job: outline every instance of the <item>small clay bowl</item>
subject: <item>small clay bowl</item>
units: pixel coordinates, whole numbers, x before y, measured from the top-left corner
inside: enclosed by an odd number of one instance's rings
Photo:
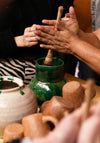
[[[12,123],[14,124],[9,124],[9,125],[5,127],[3,139],[4,141],[4,143],[9,142],[10,142],[15,139],[22,139],[24,136],[23,126],[21,124],[17,123]]]
[[[71,81],[67,83],[63,86],[62,90],[63,98],[67,101],[71,102],[73,104],[74,108],[78,108],[82,103],[84,100],[85,91],[84,87],[79,83],[81,82],[75,81]]]
[[[62,119],[60,118],[64,118],[62,117],[66,114],[64,113],[72,112],[74,108],[73,109],[73,104],[71,102],[67,101],[61,97],[59,96],[53,96],[52,99],[47,102],[44,103],[44,105],[42,105],[42,111],[43,115],[47,115],[55,117],[58,121]]]

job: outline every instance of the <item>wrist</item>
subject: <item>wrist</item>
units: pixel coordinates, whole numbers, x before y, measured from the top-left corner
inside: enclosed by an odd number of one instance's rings
[[[14,37],[15,42],[18,48],[19,47],[24,47],[24,43],[23,36],[18,36]]]
[[[70,41],[69,43],[71,44],[69,44],[71,52],[71,54],[75,55],[77,50],[77,44],[78,44],[80,40],[78,36],[73,34],[72,36],[71,34]]]

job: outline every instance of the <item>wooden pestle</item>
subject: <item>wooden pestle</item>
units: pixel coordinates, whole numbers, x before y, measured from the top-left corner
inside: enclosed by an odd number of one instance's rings
[[[48,66],[52,65],[53,55],[53,50],[49,49],[46,57],[45,56],[44,65],[48,65]],[[64,7],[63,9],[63,6],[59,6],[58,8],[57,19],[56,20],[57,22],[60,21],[63,11]],[[55,26],[55,30],[57,30],[57,23]]]
[[[83,118],[83,122],[88,118],[90,105],[91,105],[91,96],[93,93],[95,88],[94,87],[94,82],[91,78],[88,82],[87,80],[87,84],[88,84],[86,89],[85,92],[85,102],[86,104],[84,113]]]

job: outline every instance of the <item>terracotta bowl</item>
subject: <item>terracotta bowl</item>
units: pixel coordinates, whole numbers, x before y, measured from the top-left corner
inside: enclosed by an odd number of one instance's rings
[[[72,112],[74,109],[73,104],[67,100],[66,101],[63,97],[57,96],[53,96],[51,100],[44,102],[41,107],[41,111],[43,114],[44,115],[52,116],[56,118],[58,121],[62,119],[64,116],[65,115],[69,112]]]
[[[80,82],[76,81],[71,81],[67,83],[63,86],[62,93],[63,91],[62,95],[63,93],[63,98],[67,101],[71,102],[73,105],[74,109],[79,107],[82,103],[84,100],[85,90],[83,86],[82,86]]]

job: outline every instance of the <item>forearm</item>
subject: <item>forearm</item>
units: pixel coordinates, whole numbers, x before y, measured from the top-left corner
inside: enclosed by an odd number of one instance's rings
[[[77,57],[79,59],[84,62],[95,71],[100,74],[100,63],[99,65],[100,59],[100,49],[96,48],[88,43],[84,41],[83,41],[77,37],[76,36],[72,36],[71,39],[73,40],[71,40],[69,45],[73,55]]]
[[[80,35],[77,35],[81,38],[80,39],[89,43],[98,48],[100,48],[100,42],[98,38],[95,33],[96,32],[92,33],[85,33],[81,30],[80,29],[78,34]]]

